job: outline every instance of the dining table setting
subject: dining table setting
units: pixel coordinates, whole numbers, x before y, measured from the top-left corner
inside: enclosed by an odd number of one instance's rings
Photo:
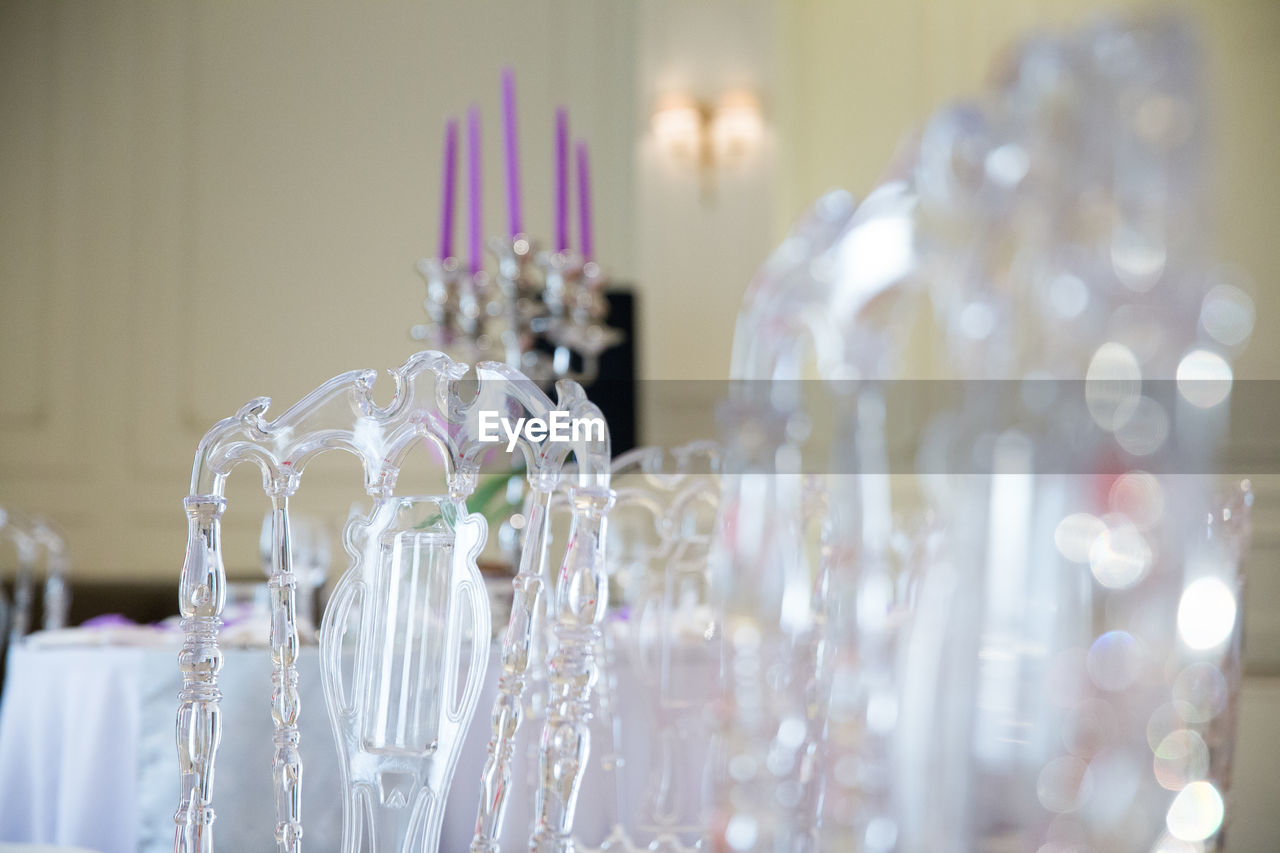
[[[1257,488],[1249,477],[1224,464],[1237,364],[1256,330],[1253,291],[1215,261],[1202,192],[1211,175],[1203,127],[1211,120],[1193,26],[1167,12],[1115,18],[1025,42],[1001,56],[982,96],[933,107],[868,193],[831,190],[812,200],[756,272],[736,309],[727,381],[705,384],[717,431],[670,445],[625,443],[622,419],[598,401],[630,333],[611,313],[611,279],[596,238],[591,143],[571,135],[568,109],[555,109],[545,176],[522,145],[514,68],[498,75],[499,144],[485,148],[480,105],[444,118],[438,246],[417,264],[425,314],[408,332],[418,350],[398,364],[307,377],[307,392],[282,404],[246,394],[193,445],[188,490],[173,482],[173,524],[186,517],[185,552],[173,556],[171,616],[147,623],[116,612],[68,624],[77,562],[49,520],[0,509],[0,536],[19,556],[12,600],[2,598],[4,682],[0,700],[0,842],[112,853],[265,851],[367,853],[925,853],[977,851],[1225,851],[1241,797],[1232,780],[1257,758],[1239,746],[1240,723],[1275,698],[1245,700],[1242,621]],[[229,571],[224,538],[253,500],[261,576]],[[500,152],[504,227],[485,231],[484,153]],[[532,234],[523,189],[534,181],[552,188],[551,239]],[[313,491],[351,508],[343,518],[314,511]],[[406,472],[425,461],[438,486],[426,494]],[[345,457],[339,474],[311,474],[320,457]]]

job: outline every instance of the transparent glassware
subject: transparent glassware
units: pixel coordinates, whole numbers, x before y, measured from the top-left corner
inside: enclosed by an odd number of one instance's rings
[[[456,498],[389,498],[377,502],[369,518],[350,522],[345,539],[355,561],[336,586],[321,629],[321,661],[326,698],[341,758],[344,816],[342,850],[436,851],[445,802],[465,733],[475,709],[488,660],[489,617],[487,596],[475,561],[487,533],[483,517],[470,513]]]
[[[893,515],[884,460],[885,426],[876,406],[874,382],[890,375],[902,346],[902,316],[918,294],[916,192],[909,180],[890,180],[858,204],[845,192],[831,192],[816,203],[763,266],[748,289],[735,331],[730,400],[722,414],[726,471],[712,556],[716,604],[723,622],[725,652],[719,726],[723,747],[717,779],[713,842],[717,849],[808,851],[819,845],[823,802],[837,802],[823,774],[824,743],[829,741],[828,709],[839,649],[856,647],[852,602],[863,593],[860,560],[887,551]],[[829,450],[805,445],[815,423],[822,421],[834,437]],[[810,364],[822,382],[804,382]],[[816,385],[821,400],[805,396]],[[817,478],[804,472],[840,472]]]
[[[1221,844],[1223,777],[1206,775],[1232,747],[1220,737],[1212,748],[1193,728],[1200,712],[1179,704],[1175,683],[1198,648],[1185,629],[1184,612],[1216,626],[1210,653],[1229,647],[1238,603],[1241,549],[1206,546],[1205,517],[1219,517],[1211,466],[1225,431],[1230,365],[1250,333],[1252,306],[1243,290],[1222,280],[1205,247],[1204,127],[1193,35],[1177,20],[1158,17],[1100,25],[1063,38],[1031,40],[1003,69],[992,101],[938,112],[923,132],[916,176],[930,237],[926,273],[952,374],[964,381],[961,406],[934,435],[931,499],[947,526],[947,567],[925,575],[903,670],[932,668],[937,682],[919,681],[899,698],[902,761],[906,808],[894,825],[900,849],[938,849],[939,845],[1083,845],[1102,851],[1188,845],[1213,849]],[[1047,381],[1025,400],[1003,399],[990,378]],[[1194,671],[1226,695],[1239,686],[1215,664]],[[1223,706],[1218,731],[1230,729],[1231,711]],[[970,476],[979,457],[985,475]]]
[[[1231,664],[1238,617],[1247,491],[1223,505],[1214,496],[1213,463],[1225,432],[1232,366],[1253,327],[1248,291],[1214,264],[1205,241],[1204,127],[1194,37],[1179,20],[1154,15],[1031,40],[997,71],[995,91],[982,101],[943,109],[931,116],[894,175],[856,206],[846,194],[824,196],[774,253],[748,291],[735,338],[733,376],[746,379],[726,409],[726,477],[715,550],[726,643],[721,729],[725,742],[712,844],[726,850],[1151,849],[1215,849],[1220,845],[1237,673]],[[954,397],[923,431],[915,466],[891,467],[888,440],[917,427],[883,405],[905,334],[894,315],[926,297],[932,310],[932,375],[955,379]],[[901,473],[922,493],[927,518],[901,526],[890,475]],[[819,415],[837,425],[829,457],[815,460],[805,441]],[[828,384],[818,403],[806,399],[798,382],[808,361]],[[804,523],[819,514],[822,545],[813,551]],[[824,471],[812,491],[799,475]]]
[[[295,605],[300,628],[305,636],[312,638],[317,622],[316,611],[320,589],[327,580],[331,560],[329,530],[320,518],[294,515],[291,519],[291,541],[293,569],[297,582],[295,589]],[[264,573],[269,577],[271,573],[272,533],[272,515],[266,513],[259,541],[259,550]]]
[[[524,455],[534,506],[546,507],[570,452],[578,462],[574,496],[582,511],[575,516],[575,543],[563,563],[556,609],[560,650],[557,732],[573,732],[589,706],[595,633],[607,602],[607,590],[596,585],[604,570],[603,530],[610,501],[608,432],[602,416],[573,382],[560,382],[555,404],[529,379],[504,364],[480,363],[470,384],[464,380],[469,370],[438,351],[420,352],[391,372],[395,393],[385,407],[373,400],[374,370],[351,371],[324,383],[273,421],[264,417],[271,400],[259,397],[213,427],[197,447],[188,499],[188,541],[179,598],[185,642],[178,659],[183,678],[176,729],[182,798],[175,819],[175,853],[210,853],[213,849],[213,778],[221,732],[219,632],[226,591],[220,532],[225,479],[240,462],[257,464],[271,507],[271,646],[274,688],[272,701],[277,848],[284,853],[301,850],[301,758],[298,729],[297,655],[299,642],[289,503],[311,458],[330,450],[348,451],[361,461],[364,491],[378,507],[389,506],[401,466],[411,450],[426,445],[444,462],[448,504],[456,504],[474,491],[480,466],[494,444],[483,439],[482,416],[551,419],[553,412],[590,425],[566,439],[552,431],[521,430],[516,444]],[[510,743],[521,723],[520,706],[534,613],[541,604],[546,546],[546,523],[532,516],[502,657],[503,670],[493,712],[494,731],[482,777],[476,844],[486,850],[500,827],[510,776]],[[575,762],[586,745],[544,736],[543,760],[552,766],[558,780],[576,781]],[[571,825],[575,790],[559,786],[562,834]],[[375,573],[379,563],[364,560],[361,570]],[[448,755],[455,745],[440,743],[439,755]]]
[[[66,542],[59,528],[49,519],[38,516],[34,518],[34,537],[45,552],[45,580],[43,592],[43,609],[42,626],[44,630],[56,630],[66,627],[70,604],[71,593],[68,580],[69,558]]]
[[[29,519],[17,512],[0,509],[0,532],[12,545],[16,554],[17,565],[13,583],[13,602],[4,602],[6,645],[16,645],[30,632],[34,600],[34,577],[39,556],[39,548]]]
[[[32,630],[38,567],[43,553],[45,571],[42,606],[43,614],[41,626],[44,630],[55,630],[65,627],[70,603],[70,592],[67,579],[68,558],[65,540],[53,522],[40,516],[32,516],[19,511],[0,508],[0,536],[13,543],[17,561],[17,570],[14,579],[14,599],[11,604],[0,596],[0,634],[9,643],[17,643]]]

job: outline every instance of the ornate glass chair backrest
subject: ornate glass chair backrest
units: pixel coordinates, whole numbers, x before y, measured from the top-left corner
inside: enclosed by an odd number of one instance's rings
[[[703,840],[709,828],[711,803],[706,800],[714,735],[705,709],[715,700],[719,673],[720,631],[711,609],[709,553],[719,499],[720,450],[713,442],[696,442],[665,453],[661,448],[639,448],[613,460],[617,498],[616,522],[633,522],[624,534],[616,535],[610,558],[611,576],[617,578],[627,610],[626,616],[612,621],[614,677],[607,678],[610,726],[618,735],[615,748],[623,760],[611,762],[621,769],[618,822],[604,848],[610,850],[689,851]],[[626,671],[642,702],[621,701],[627,686],[620,683]]]
[[[583,769],[583,783],[591,792],[591,820],[574,834],[575,851],[690,850],[705,834],[710,805],[705,796],[712,733],[705,712],[718,680],[720,634],[710,609],[708,553],[719,495],[719,447],[711,442],[696,442],[668,452],[656,447],[637,448],[614,458],[610,471],[617,501],[611,516],[607,568],[611,599],[618,607],[594,641],[597,678],[588,727],[594,741],[589,762]],[[556,638],[535,627],[538,639],[525,674],[533,690],[552,677],[557,656]],[[573,505],[569,489],[561,489],[552,500],[553,525]],[[535,694],[525,706],[533,718],[542,718],[545,711]],[[519,834],[514,826],[503,837],[509,846]],[[572,483],[571,467],[562,479]]]
[[[482,362],[476,369],[478,393],[468,402],[458,388],[468,369],[438,352],[422,352],[392,372],[396,394],[385,408],[372,401],[373,370],[347,372],[323,384],[274,421],[263,418],[271,400],[259,397],[209,431],[197,449],[187,510],[189,534],[179,598],[185,642],[179,657],[183,678],[176,732],[181,781],[174,845],[176,853],[212,853],[214,765],[221,735],[218,637],[226,583],[219,541],[225,479],[240,461],[258,464],[272,505],[271,650],[273,665],[274,776],[277,849],[294,853],[301,849],[301,759],[298,730],[298,631],[289,535],[289,502],[309,461],[326,450],[342,449],[359,457],[373,509],[348,525],[345,540],[354,563],[341,579],[323,620],[321,647],[325,694],[339,747],[344,785],[343,852],[436,850],[445,798],[487,662],[488,611],[475,560],[486,530],[482,518],[467,514],[464,498],[474,490],[482,456],[492,446],[481,439],[480,413],[547,419],[556,411],[572,421],[599,424],[566,441],[555,432],[523,430],[519,439],[535,501],[545,507],[569,452],[579,461],[574,497],[574,543],[566,553],[555,612],[564,676],[577,686],[608,597],[603,581],[605,515],[610,505],[608,434],[603,419],[575,383],[560,383],[556,405],[525,377],[503,365]],[[512,738],[519,721],[508,700],[518,693],[522,669],[518,646],[528,642],[530,615],[542,591],[537,568],[546,554],[545,526],[534,523],[524,551],[504,658],[503,687],[494,708],[495,732]],[[544,810],[547,839],[568,838],[576,789],[574,763],[586,746],[544,737],[543,761],[557,782],[553,806]],[[446,467],[447,495],[403,499],[393,494],[400,466],[411,449],[424,440],[437,447]],[[481,817],[500,816],[506,793],[503,739],[495,736],[482,785]],[[585,690],[565,690],[557,699],[559,732],[572,731],[589,698],[589,678]]]

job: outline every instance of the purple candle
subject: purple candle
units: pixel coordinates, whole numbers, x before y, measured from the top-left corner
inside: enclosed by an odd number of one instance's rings
[[[594,260],[592,225],[590,175],[587,144],[581,140],[577,145],[578,187],[580,223],[580,246],[582,255],[585,261]]]
[[[556,110],[555,171],[555,250],[562,253],[568,249],[568,124],[567,111],[562,107]]]
[[[440,255],[441,260],[452,257],[453,222],[457,150],[457,121],[450,118],[446,123],[445,134],[443,175],[442,180],[442,204],[440,246]]]
[[[468,183],[469,203],[468,207],[469,219],[469,271],[474,275],[482,268],[482,243],[481,186],[480,131],[480,114],[477,106],[473,105],[468,110]]]
[[[513,237],[523,232],[521,210],[519,171],[519,159],[517,135],[514,78],[513,70],[508,67],[502,70],[502,94],[508,199],[508,207],[510,232]]]

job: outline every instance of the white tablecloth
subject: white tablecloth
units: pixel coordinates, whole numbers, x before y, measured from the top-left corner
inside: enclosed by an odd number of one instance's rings
[[[11,649],[0,721],[0,840],[78,845],[105,853],[166,853],[172,849],[178,780],[174,727],[180,681],[174,644],[159,648],[85,647],[26,647]],[[219,853],[253,853],[273,850],[274,803],[271,782],[270,658],[268,649],[227,648],[220,683],[223,694],[223,740],[217,757],[215,787],[215,842]],[[597,719],[591,758],[576,810],[575,835],[586,843],[599,844],[620,817],[631,825],[659,742],[649,734],[648,694],[625,663],[619,665],[617,705],[628,721],[623,760],[616,760],[607,723]],[[300,658],[304,847],[322,853],[338,850],[341,820],[337,758],[320,682],[317,648],[304,645]],[[480,776],[490,729],[489,721],[499,670],[495,651],[448,799],[440,849],[446,853],[467,850],[472,836]],[[511,799],[502,840],[503,850],[525,850],[532,817],[539,724],[524,727],[516,748]],[[692,770],[674,792],[677,800],[691,801],[699,796],[701,756],[676,756]],[[709,673],[690,673],[680,680],[705,685]],[[607,777],[600,762],[626,769]]]
[[[103,853],[165,853],[172,850],[178,779],[173,727],[180,681],[174,646],[159,648],[14,648],[10,654],[0,725],[0,840],[82,845]],[[227,649],[220,684],[223,694],[223,741],[217,757],[215,784],[215,838],[218,851],[273,851],[274,804],[268,767],[271,759],[270,658],[267,649]],[[320,683],[317,648],[304,646],[299,661],[302,716],[304,843],[314,851],[338,850],[341,814],[337,759]],[[447,808],[440,850],[466,850],[472,836],[479,779],[489,732],[488,721],[499,668],[494,661],[461,757]],[[520,803],[509,816],[504,848],[523,849],[529,808]],[[603,826],[592,828],[605,811],[586,804],[579,814],[585,834],[602,834]]]
[[[143,728],[142,710],[149,688],[143,682],[144,661],[159,655],[174,661],[172,650],[153,652],[136,649],[67,650],[36,652],[19,647],[10,650],[0,729],[0,840],[78,844],[107,852],[136,850],[139,818],[138,747]],[[176,773],[166,790],[177,791]]]

